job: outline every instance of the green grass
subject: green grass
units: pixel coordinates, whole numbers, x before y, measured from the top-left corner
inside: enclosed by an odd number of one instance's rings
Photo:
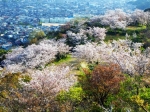
[[[131,31],[139,31],[147,29],[146,28],[146,26],[129,26],[125,29]]]
[[[46,64],[46,66],[59,65],[66,63],[64,64],[66,64],[76,59],[72,58],[73,57],[69,54],[66,56],[67,57],[60,60],[54,60],[53,62]]]
[[[67,58],[64,58],[58,61],[54,61],[53,64],[58,65],[60,64],[69,62],[73,60],[73,59],[69,53],[66,57]]]
[[[118,29],[114,30],[109,29],[106,36],[105,41],[107,42],[112,40],[125,39],[125,35],[127,32],[130,36],[131,34],[130,39],[132,39],[132,34],[135,33],[137,34],[137,37],[142,37],[140,36],[141,32],[142,31],[146,29],[146,26],[129,26],[125,29],[127,30],[116,30]],[[142,42],[142,38],[137,38],[133,40],[136,42]]]
[[[107,42],[112,40],[125,39],[125,36],[115,35],[106,35],[105,42]]]

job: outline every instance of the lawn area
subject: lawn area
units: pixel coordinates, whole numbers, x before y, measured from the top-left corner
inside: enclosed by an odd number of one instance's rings
[[[59,65],[63,63],[65,63],[69,62],[73,60],[72,56],[69,54],[68,53],[67,57],[58,61],[55,61],[51,64]]]
[[[105,41],[107,42],[111,40],[112,40],[125,39],[125,36],[115,35],[106,35]]]
[[[136,33],[138,37],[140,37],[141,33],[141,31],[145,30],[146,28],[146,26],[129,26],[125,29],[127,30],[122,30],[122,31],[115,29],[117,30],[109,30],[106,36],[105,40],[106,42],[112,40],[125,39],[126,37],[125,38],[126,33],[130,35],[130,39],[132,39],[133,32],[134,33]],[[137,38],[139,39],[137,41],[135,38],[135,41],[140,42],[142,41],[141,38]]]
[[[146,28],[146,26],[128,26],[126,29],[126,30],[131,31],[139,31],[147,29]]]
[[[76,58],[72,57],[72,55],[70,54],[68,54],[67,57],[60,60],[55,60],[52,62],[47,64],[46,66],[59,65],[63,65],[61,64],[65,65],[64,64],[69,66],[76,61]]]

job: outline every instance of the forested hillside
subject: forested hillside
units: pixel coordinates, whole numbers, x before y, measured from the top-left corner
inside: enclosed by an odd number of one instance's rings
[[[29,45],[22,47],[17,47],[6,52],[2,51],[1,67],[0,72],[0,111],[5,112],[149,112],[150,110],[150,47],[150,13],[142,10],[137,10],[128,13],[119,9],[107,11],[104,15],[96,16],[89,18],[76,18],[62,26],[59,31],[50,31],[47,35],[35,36],[33,41]]]

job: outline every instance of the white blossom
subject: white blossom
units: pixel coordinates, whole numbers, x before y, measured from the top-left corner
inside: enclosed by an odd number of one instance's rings
[[[89,28],[89,30],[86,30],[86,34],[87,33],[91,36],[97,37],[101,40],[104,40],[106,35],[106,29],[104,28],[95,27],[93,28]]]
[[[111,43],[106,43],[102,41],[101,44],[92,43],[88,43],[84,45],[78,45],[75,49],[76,53],[75,51],[74,56],[76,56],[78,58],[84,59],[89,62],[98,62],[100,63],[111,62],[119,64],[123,72],[130,74],[140,74],[141,76],[141,70],[146,71],[145,68],[147,68],[148,63],[149,65],[150,59],[147,57],[146,53],[141,53],[140,48],[143,45],[140,43],[133,43],[132,41],[128,40],[117,40],[119,41],[114,41]],[[148,50],[147,51],[148,53]]]
[[[134,37],[132,38],[137,38],[137,34],[134,32],[132,36]]]
[[[145,12],[142,10],[136,9],[135,11],[128,13],[127,13],[120,9],[114,9],[116,10],[111,10],[107,11],[104,15],[94,17],[91,19],[91,23],[97,22],[100,23],[105,26],[110,26],[110,28],[114,29],[118,28],[120,29],[124,29],[129,25],[139,23],[137,24],[145,25],[149,22],[150,18],[149,20],[149,12]]]
[[[136,9],[131,15],[132,22],[134,23],[138,22],[137,23],[144,25],[146,25],[149,19],[148,14],[148,12],[144,12],[143,10]]]
[[[121,29],[125,29],[128,24],[128,19],[129,15],[124,12],[120,9],[115,9],[117,10],[111,10],[105,13],[105,15],[100,16],[101,22],[99,22],[103,25],[109,26],[113,29],[117,28]]]
[[[127,32],[125,36],[126,38],[126,40],[130,38],[130,36]]]
[[[29,47],[23,48],[19,47],[19,48],[12,49],[12,52],[11,52],[6,55],[6,59],[3,61],[3,65],[8,71],[15,72],[19,72],[23,71],[27,69],[32,69],[36,67],[41,67],[50,62],[54,60],[57,53],[64,54],[68,52],[69,52],[70,49],[66,44],[59,42],[51,40],[43,40],[37,45],[33,44],[28,46]]]
[[[68,66],[51,66],[49,67],[48,67],[41,71],[39,70],[33,70],[29,72],[29,76],[31,77],[31,81],[28,83],[22,83],[24,86],[25,87],[29,89],[33,89],[41,92],[44,93],[45,91],[50,92],[54,92],[56,94],[63,90],[68,91],[70,87],[74,85],[74,84],[77,80],[74,74],[71,73],[71,68]]]
[[[85,35],[87,34],[93,37],[94,38],[98,38],[100,40],[104,40],[106,35],[106,29],[104,28],[95,27],[91,28],[90,26],[90,28],[86,30],[80,29],[80,32],[76,33],[70,32],[72,31],[67,31],[68,38],[69,42],[72,42],[72,44],[79,45],[82,43],[86,43],[88,41],[88,37]]]
[[[71,31],[67,31],[68,40],[67,38],[68,42],[69,42],[73,45],[74,43],[74,45],[78,45],[82,43],[85,43],[87,40],[87,36],[85,34],[85,30],[80,29],[80,32],[78,33],[74,33]]]

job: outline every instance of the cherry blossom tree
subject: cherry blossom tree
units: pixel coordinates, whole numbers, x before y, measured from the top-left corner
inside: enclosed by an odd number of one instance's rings
[[[87,36],[85,34],[85,30],[82,29],[81,28],[79,33],[74,33],[71,31],[67,31],[67,37],[68,35],[67,41],[69,45],[74,46],[85,43],[87,40]]]
[[[92,41],[88,38],[88,35],[95,39],[97,38],[99,41],[104,40],[106,35],[106,29],[105,28],[93,27],[94,28],[89,27],[88,29],[84,30],[85,29],[80,29],[80,32],[76,33],[74,33],[70,31],[67,32],[68,39],[67,39],[69,43],[75,46],[76,45],[84,44],[88,41]]]
[[[132,23],[137,24],[146,25],[147,24],[149,19],[148,12],[144,12],[143,10],[136,9],[131,15]]]
[[[68,91],[70,87],[74,85],[75,84],[77,80],[74,74],[71,73],[71,68],[68,66],[50,66],[41,71],[39,70],[35,70],[29,71],[29,75],[31,78],[30,82],[28,83],[21,82],[23,83],[21,83],[23,87],[23,96],[21,102],[21,103],[26,105],[26,108],[31,111],[47,111],[45,110],[53,111],[58,108],[58,106],[60,105],[56,104],[55,96],[56,97],[60,91]]]
[[[137,38],[137,34],[134,32],[132,35],[133,38]]]
[[[126,32],[125,38],[128,39],[130,38],[130,35],[127,33]]]
[[[111,10],[105,13],[105,15],[100,16],[100,18],[101,22],[100,22],[102,25],[109,26],[113,29],[117,28],[121,29],[125,29],[129,22],[129,15],[121,10],[122,9],[118,9],[114,10]]]
[[[29,89],[35,89],[43,93],[44,90],[49,89],[56,93],[57,93],[63,90],[67,91],[76,81],[76,80],[75,76],[71,73],[71,68],[69,66],[65,66],[62,65],[58,66],[51,66],[46,68],[41,71],[42,70],[30,70],[29,73],[28,73],[31,78],[31,81],[28,83],[24,83],[24,86],[28,88]]]
[[[88,43],[84,45],[78,45],[75,49],[76,52],[72,54],[78,58],[84,59],[88,61],[89,62],[95,62],[104,63],[108,62],[117,63],[121,68],[124,73],[127,73],[133,75],[133,74],[137,74],[141,75],[145,74],[146,71],[147,73],[148,66],[150,62],[150,60],[146,55],[145,53],[141,53],[140,47],[142,46],[142,43],[133,43],[132,41],[128,40],[117,40],[119,41],[114,41],[111,43],[106,43],[102,41],[101,44],[93,43]]]
[[[69,52],[70,48],[65,44],[61,42],[52,40],[43,40],[37,45],[33,44],[25,48],[20,47],[18,48],[12,49],[12,52],[11,52],[6,55],[6,59],[2,63],[5,68],[9,71],[14,72],[21,72],[27,69],[32,69],[38,67],[44,67],[45,65],[46,64],[54,60],[57,57],[55,57],[58,53],[63,55]]]
[[[58,111],[59,107],[59,103],[57,102],[56,97],[60,92],[61,91],[68,91],[77,81],[77,79],[75,75],[71,72],[72,68],[68,66],[64,65],[61,65],[57,66],[49,66],[42,70],[29,70],[28,73],[24,74],[18,73],[8,73],[4,71],[1,71],[0,80],[0,90],[1,88],[0,95],[0,101],[1,109],[3,109],[9,111],[30,111],[34,112],[53,111]],[[6,75],[1,75],[4,74]]]
[[[90,26],[89,30],[85,30],[87,31],[85,32],[91,36],[99,38],[100,40],[104,40],[106,35],[106,29],[104,28],[95,27],[91,28]]]
[[[100,23],[105,26],[110,26],[110,28],[114,29],[118,28],[120,29],[124,29],[129,25],[134,25],[139,24],[144,25],[148,24],[149,20],[149,14],[148,12],[144,12],[143,10],[136,9],[135,11],[131,12],[129,12],[127,13],[120,9],[114,9],[116,10],[111,10],[107,11],[104,15],[98,16],[91,18],[91,23]]]

